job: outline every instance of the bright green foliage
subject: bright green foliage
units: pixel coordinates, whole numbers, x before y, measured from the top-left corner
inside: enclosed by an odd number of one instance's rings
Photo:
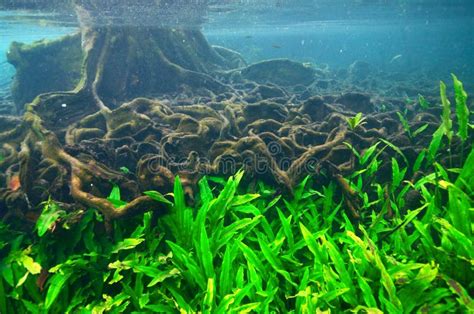
[[[365,119],[362,115],[362,113],[357,113],[354,117],[348,118],[346,118],[347,123],[349,127],[351,130],[355,130],[357,127],[361,126],[365,123]]]
[[[82,212],[80,217],[72,217],[51,200],[45,203],[34,234],[29,234],[0,222],[0,313],[7,313],[307,313],[316,313],[320,311],[366,313],[441,313],[474,311],[474,304],[469,293],[474,288],[472,224],[474,200],[474,148],[459,169],[446,169],[438,162],[439,154],[447,150],[443,138],[448,128],[443,123],[434,134],[431,144],[414,160],[408,160],[400,148],[385,139],[361,151],[346,143],[354,154],[356,171],[345,179],[360,197],[360,221],[351,220],[340,187],[333,182],[321,186],[308,176],[294,188],[293,195],[280,194],[272,187],[259,181],[253,189],[241,183],[244,174],[240,172],[229,178],[201,178],[193,206],[186,200],[187,196],[177,176],[172,194],[163,195],[156,190],[143,193],[166,206],[169,212],[160,218],[153,212],[113,222],[111,234],[106,233],[103,218],[97,210],[92,209]],[[392,154],[391,175],[386,182],[377,182],[383,152]],[[108,200],[118,207],[125,205],[118,186],[113,186]],[[420,193],[421,205],[411,207],[404,201],[409,192]],[[422,171],[426,174],[417,181],[407,182],[410,172]],[[391,220],[383,217],[391,209]]]
[[[469,111],[467,104],[467,98],[468,96],[463,87],[462,82],[458,80],[456,76],[452,74],[453,81],[455,94],[456,112],[459,127],[457,135],[461,138],[463,142],[467,139],[468,133]]]
[[[121,192],[119,186],[114,184],[111,192],[108,198],[106,199],[108,200],[112,203],[114,207],[119,208],[125,206],[127,203],[125,201],[121,200]]]
[[[128,168],[123,166],[124,167],[120,167],[119,169],[123,174],[127,175],[131,173],[131,172]]]
[[[447,97],[446,92],[446,87],[445,83],[441,81],[440,84],[440,94],[443,110],[441,118],[442,118],[442,124],[444,129],[444,133],[447,137],[449,141],[450,144],[452,140],[452,126],[450,102]]]
[[[66,212],[63,210],[55,203],[50,199],[44,203],[43,211],[42,212],[36,223],[36,227],[37,231],[39,237],[42,237],[50,229],[54,227],[57,220],[61,217],[65,216]]]
[[[397,112],[397,114],[402,125],[409,138],[413,139],[427,129],[429,125],[427,124],[425,124],[420,127],[414,131],[411,130],[409,123],[407,119],[403,113]]]
[[[471,224],[474,191],[466,171],[472,170],[472,164],[467,164],[459,172],[457,181],[448,181],[443,177],[428,176],[410,186],[402,182],[406,171],[394,158],[392,164],[391,202],[396,212],[393,222],[382,219],[376,214],[385,207],[383,199],[374,199],[360,186],[364,201],[365,227],[353,225],[344,212],[344,205],[335,199],[336,186],[331,184],[318,191],[313,189],[311,180],[307,178],[295,189],[294,197],[263,196],[270,188],[261,183],[256,193],[247,193],[239,187],[242,172],[231,178],[222,185],[211,185],[205,177],[201,180],[197,204],[192,209],[186,205],[184,192],[177,177],[172,202],[157,192],[146,193],[172,205],[170,213],[154,226],[152,212],[136,218],[133,229],[130,222],[116,222],[112,239],[98,232],[97,226],[101,223],[95,210],[86,211],[80,223],[67,230],[55,230],[65,234],[59,239],[47,236],[51,229],[30,244],[22,234],[13,232],[2,225],[0,231],[1,247],[8,257],[1,262],[0,288],[6,292],[0,296],[1,312],[12,313],[10,308],[23,309],[33,312],[75,312],[82,308],[96,313],[143,312],[180,312],[195,313],[264,312],[281,311],[299,313],[315,313],[318,309],[339,312],[347,310],[379,313],[472,311],[473,303],[467,291],[472,288],[471,264],[473,260]],[[400,211],[402,199],[398,195],[406,193],[408,187],[422,192],[425,204],[404,214]],[[35,282],[42,268],[50,272],[42,293]],[[374,164],[380,155],[375,148],[366,151],[365,165]],[[449,202],[443,203],[431,191],[437,186],[447,193]],[[373,177],[366,171],[353,176],[352,181],[367,181]],[[177,223],[187,226],[186,230],[172,226]],[[44,204],[46,215],[52,202]],[[117,190],[110,199],[119,199]],[[474,158],[474,149],[468,157],[469,161]],[[371,186],[377,191],[377,182]],[[55,254],[47,254],[54,249]]]
[[[419,99],[418,97],[418,102],[421,108],[423,109],[427,109],[431,107],[431,104],[426,100],[424,96],[420,95],[418,95]]]

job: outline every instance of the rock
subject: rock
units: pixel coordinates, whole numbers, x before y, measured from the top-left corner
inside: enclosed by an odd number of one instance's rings
[[[262,101],[260,102],[246,105],[243,109],[244,114],[246,123],[249,124],[257,120],[262,119],[272,119],[279,122],[284,122],[288,115],[288,110],[282,105],[274,102],[268,101]]]
[[[16,73],[12,87],[12,95],[18,111],[22,111],[25,104],[31,102],[37,95],[48,92],[57,91],[65,91],[72,90],[80,80],[83,55],[81,47],[81,38],[80,34],[63,36],[60,40],[50,41],[42,40],[29,45],[16,42],[12,43],[7,56],[7,61],[16,67]]]
[[[250,92],[251,95],[258,95],[263,99],[286,97],[288,96],[286,92],[282,89],[276,86],[272,85],[260,85]]]
[[[328,115],[334,112],[341,112],[342,110],[336,106],[332,105],[326,104],[324,99],[319,96],[313,96],[304,102],[300,107],[299,112],[305,114],[309,115],[313,121],[321,121],[325,119]]]
[[[348,69],[348,71],[350,78],[354,81],[359,81],[364,80],[369,77],[373,70],[372,66],[367,62],[363,61],[356,61],[350,65]]]
[[[300,63],[284,59],[277,59],[273,60],[268,60],[253,64],[241,70],[242,76],[243,78],[263,84],[267,83],[271,83],[282,86],[307,85],[311,84],[315,78],[315,70],[310,67],[307,67]]]
[[[218,46],[212,46],[212,47],[216,52],[217,53],[229,62],[233,68],[241,68],[247,66],[247,64],[245,60],[240,53],[239,53],[235,51],[224,47]]]
[[[352,92],[354,93],[348,93],[344,94],[335,100],[335,102],[342,105],[349,110],[356,112],[368,113],[373,112],[375,108],[369,96],[365,94]]]

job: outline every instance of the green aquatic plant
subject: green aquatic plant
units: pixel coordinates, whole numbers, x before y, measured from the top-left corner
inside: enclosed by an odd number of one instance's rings
[[[169,215],[157,220],[151,211],[129,221],[114,221],[114,231],[109,238],[98,230],[104,219],[98,211],[92,209],[85,211],[79,223],[63,230],[60,222],[52,218],[42,219],[44,234],[39,239],[27,239],[21,233],[13,232],[4,224],[0,225],[1,248],[7,257],[0,262],[1,281],[0,311],[10,313],[10,308],[27,309],[31,312],[73,312],[81,308],[93,312],[196,312],[221,313],[249,311],[263,312],[280,311],[313,313],[317,310],[391,312],[435,311],[439,312],[473,310],[473,303],[468,293],[470,281],[469,268],[473,257],[470,225],[474,194],[472,177],[474,154],[473,149],[454,181],[445,175],[428,175],[413,183],[403,183],[407,169],[392,158],[392,177],[390,193],[385,193],[370,171],[360,171],[352,176],[353,188],[362,194],[361,223],[353,222],[345,211],[346,204],[338,198],[339,186],[333,183],[316,190],[312,178],[307,177],[296,187],[293,196],[275,195],[272,188],[261,182],[254,191],[248,191],[242,184],[242,171],[226,180],[208,180],[205,176],[199,183],[199,195],[194,206],[187,205],[180,179],[176,178],[171,201],[155,190],[145,193],[170,207]],[[389,147],[380,142],[361,153],[359,160],[364,169],[377,162],[381,152]],[[423,204],[404,213],[403,194],[412,189],[421,193]],[[435,185],[448,194],[447,203],[433,193]],[[120,190],[114,186],[108,199],[120,201]],[[379,214],[388,208],[394,211],[392,220],[386,220]],[[60,241],[51,235],[58,232],[65,234]],[[45,209],[45,217],[60,216],[47,214],[57,210]],[[44,205],[56,208],[51,201]],[[49,227],[54,223],[58,224],[55,229]],[[36,282],[44,289],[42,294]],[[56,254],[45,253],[52,249]]]
[[[48,201],[44,202],[41,214],[38,219],[36,223],[36,227],[38,236],[41,237],[45,235],[49,230],[54,229],[58,220],[66,215],[66,212],[56,203],[50,198]]]
[[[124,166],[120,167],[119,169],[123,174],[127,175],[131,173],[131,171],[129,170],[130,169]]]
[[[26,232],[23,225],[0,223],[0,313],[65,313],[71,312],[104,313],[140,312],[151,313],[210,313],[259,312],[316,313],[320,311],[343,312],[396,313],[429,312],[438,313],[474,311],[471,293],[473,280],[472,223],[474,203],[474,150],[472,146],[463,163],[457,168],[446,168],[440,159],[446,127],[443,123],[434,133],[429,147],[413,161],[403,149],[384,139],[363,147],[344,142],[354,155],[353,172],[345,175],[330,166],[318,168],[319,175],[304,177],[289,194],[280,192],[277,187],[261,181],[249,184],[242,171],[228,177],[203,177],[199,181],[193,203],[187,201],[183,178],[176,176],[171,193],[164,195],[158,191],[143,192],[151,201],[149,211],[120,220],[109,220],[101,210],[92,208],[71,212],[53,199],[44,202],[34,233]],[[123,198],[120,186],[112,183],[107,199],[116,209],[129,205]],[[166,215],[153,210],[161,205],[167,209]],[[421,172],[422,176],[410,176],[411,172]],[[468,127],[466,143],[472,135]]]
[[[453,132],[452,131],[451,107],[450,109],[451,104],[447,97],[446,92],[446,87],[445,83],[441,81],[440,84],[440,96],[442,104],[443,111],[441,116],[443,129],[444,131],[444,135],[448,138],[449,146],[451,146]]]
[[[452,75],[455,94],[456,112],[458,124],[458,130],[457,134],[464,143],[467,139],[468,133],[469,113],[469,109],[467,105],[467,98],[468,96],[463,87],[463,84],[457,78],[453,73]]]
[[[127,202],[121,199],[121,191],[119,186],[115,184],[114,183],[112,189],[107,199],[108,201],[112,203],[115,208],[120,208],[125,206],[126,204],[127,206]]]
[[[409,138],[413,140],[415,137],[423,132],[427,129],[429,125],[427,124],[425,124],[420,127],[414,131],[412,132],[408,119],[406,117],[406,112],[403,114],[399,112],[397,112],[397,114],[401,123],[403,128],[409,137]]]
[[[365,119],[366,119],[361,112],[359,113],[357,113],[354,117],[350,117],[346,118],[347,125],[348,125],[351,130],[355,130],[356,129],[364,124],[365,124]]]
[[[427,101],[423,95],[419,94],[418,97],[418,103],[422,109],[427,109],[431,107],[431,104]]]
[[[469,116],[470,112],[467,103],[468,96],[463,87],[462,82],[458,80],[456,76],[452,74],[455,97],[455,110],[457,118],[457,131],[456,135],[460,138],[462,144],[461,155],[464,155],[464,144],[468,137],[469,121]],[[446,85],[441,80],[440,85],[440,94],[443,110],[441,118],[442,122],[441,126],[443,133],[448,139],[450,158],[451,160],[451,145],[454,132],[453,129],[453,121],[451,117],[451,104],[446,95]],[[439,133],[436,131],[435,136],[439,137]]]

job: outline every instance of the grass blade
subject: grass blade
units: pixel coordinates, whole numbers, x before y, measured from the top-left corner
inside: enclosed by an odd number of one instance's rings
[[[455,94],[456,112],[458,124],[458,135],[464,143],[468,136],[469,111],[467,104],[467,98],[468,96],[463,87],[463,85],[454,74],[450,74],[452,75]]]

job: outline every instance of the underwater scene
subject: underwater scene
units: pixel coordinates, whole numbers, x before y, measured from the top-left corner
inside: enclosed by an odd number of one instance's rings
[[[0,0],[0,313],[465,313],[474,313],[474,223],[474,1],[467,0]]]

